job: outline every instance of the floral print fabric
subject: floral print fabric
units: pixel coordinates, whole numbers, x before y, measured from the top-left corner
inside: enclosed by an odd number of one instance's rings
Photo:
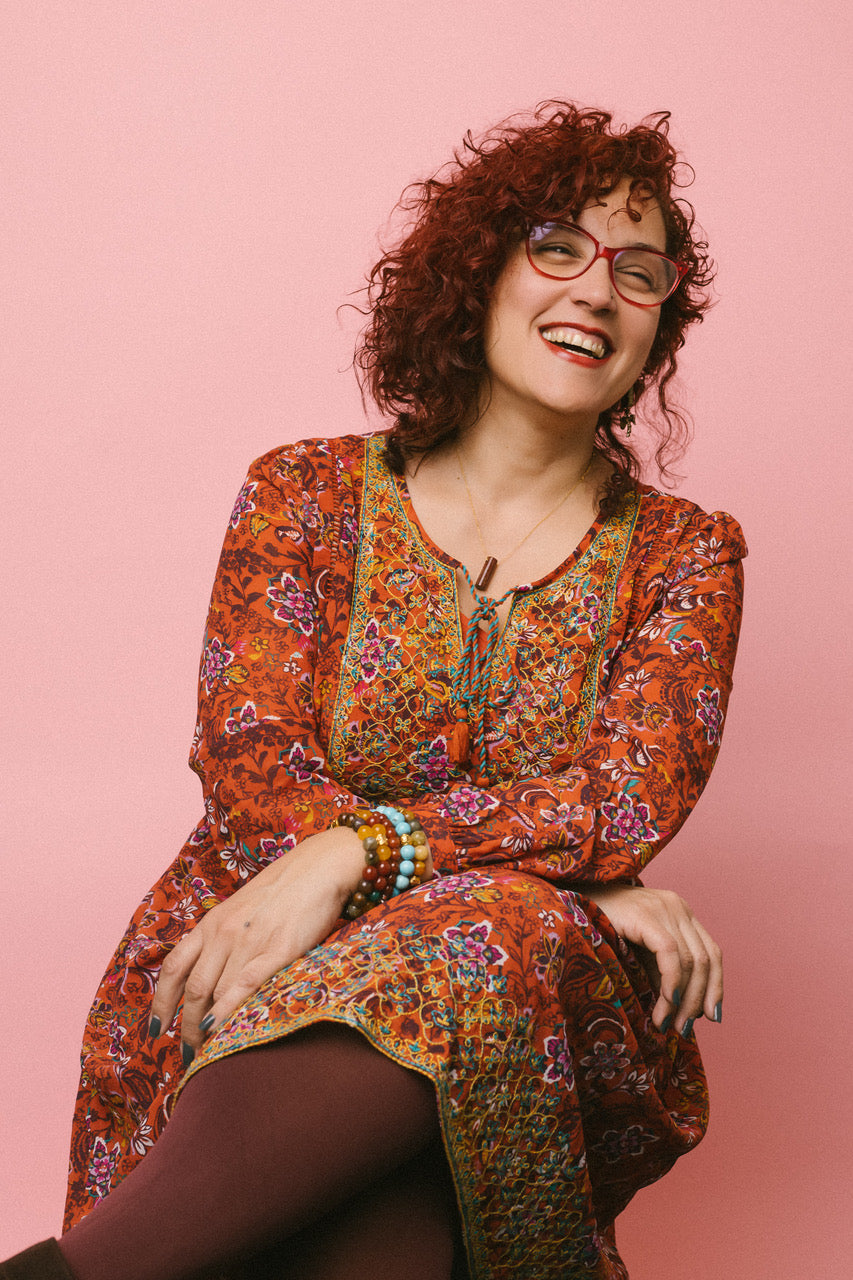
[[[463,646],[453,564],[419,529],[404,486],[384,466],[381,436],[307,442],[275,451],[255,463],[234,507],[213,591],[200,672],[200,714],[190,759],[204,790],[205,818],[137,912],[100,988],[87,1027],[72,1153],[67,1222],[78,1220],[146,1152],[167,1118],[183,1074],[176,1031],[146,1042],[149,1002],[164,953],[212,906],[356,801],[413,804],[429,836],[439,878],[339,928],[326,942],[271,980],[214,1035],[193,1068],[322,1018],[356,1025],[379,1049],[434,1080],[461,1208],[472,1277],[623,1277],[612,1221],[637,1189],[662,1174],[705,1130],[708,1102],[695,1040],[659,1035],[649,1020],[655,997],[641,964],[574,885],[632,879],[675,833],[700,795],[719,748],[739,625],[743,540],[735,521],[642,486],[610,519],[598,519],[571,557],[543,581],[519,588],[489,676],[483,726],[489,759],[482,774],[450,751],[453,674]]]

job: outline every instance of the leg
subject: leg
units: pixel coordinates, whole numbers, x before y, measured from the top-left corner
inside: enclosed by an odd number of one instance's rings
[[[457,1239],[457,1215],[453,1188],[442,1147],[438,1143],[423,1154],[372,1185],[332,1213],[273,1250],[247,1264],[239,1273],[239,1280],[400,1280],[467,1280],[461,1241]]]
[[[431,1082],[387,1059],[356,1031],[323,1023],[271,1045],[242,1052],[208,1066],[189,1082],[163,1135],[138,1167],[89,1216],[61,1239],[62,1252],[78,1280],[114,1280],[117,1267],[125,1280],[185,1280],[231,1264],[304,1229],[378,1179],[427,1150],[438,1138],[438,1120]]]

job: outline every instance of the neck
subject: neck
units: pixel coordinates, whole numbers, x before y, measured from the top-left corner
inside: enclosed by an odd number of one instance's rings
[[[468,470],[477,477],[477,489],[484,499],[496,501],[507,495],[518,495],[520,491],[558,494],[581,475],[592,457],[597,421],[569,422],[564,418],[543,422],[521,415],[496,414],[487,409],[475,422],[460,432],[457,446]]]
[[[500,597],[520,581],[535,581],[567,557],[566,547],[575,546],[597,514],[596,495],[609,467],[605,460],[594,453],[595,421],[545,421],[496,412],[488,405],[485,412],[462,427],[457,439],[414,463],[408,470],[409,492],[419,516],[440,546],[474,574],[474,589]]]

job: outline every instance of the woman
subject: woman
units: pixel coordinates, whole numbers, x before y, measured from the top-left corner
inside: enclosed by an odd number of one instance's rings
[[[674,192],[676,163],[664,114],[617,133],[608,114],[549,103],[529,125],[505,125],[410,195],[411,230],[371,273],[370,320],[357,357],[369,391],[394,422],[390,432],[289,445],[258,460],[237,498],[214,587],[201,670],[200,718],[190,762],[203,781],[206,818],[137,912],[101,987],[87,1026],[65,1235],[6,1263],[1,1275],[164,1280],[201,1275],[477,1277],[624,1277],[613,1221],[637,1189],[661,1175],[703,1136],[708,1102],[692,1022],[723,1016],[720,950],[678,896],[641,887],[637,875],[683,822],[704,786],[719,746],[739,626],[743,540],[736,522],[639,484],[630,438],[636,405],[655,398],[663,462],[681,424],[666,395],[687,326],[701,318],[710,267]]]

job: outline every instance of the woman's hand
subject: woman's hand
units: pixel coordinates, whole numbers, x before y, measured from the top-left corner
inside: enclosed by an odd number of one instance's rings
[[[721,1022],[723,991],[722,955],[719,947],[695,917],[687,903],[673,891],[621,885],[579,885],[578,892],[592,901],[605,913],[618,934],[628,942],[648,952],[649,972],[660,994],[652,1015],[655,1025],[666,1031],[675,1015],[675,1028],[683,1035],[689,1034],[695,1018],[704,1015],[711,1021]]]
[[[154,1037],[171,1024],[182,996],[184,1001],[181,1032],[185,1064],[191,1061],[206,1035],[277,972],[305,954],[330,934],[359,878],[365,859],[362,845],[353,829],[341,826],[308,838],[280,859],[269,865],[222,903],[211,909],[165,958],[152,1003],[151,1033]]]

